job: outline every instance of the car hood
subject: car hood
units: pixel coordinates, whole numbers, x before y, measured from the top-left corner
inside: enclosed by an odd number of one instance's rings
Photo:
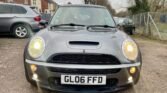
[[[45,50],[42,56],[38,59],[37,60],[47,61],[48,58],[55,54],[66,53],[81,53],[106,54],[110,54],[120,59],[118,60],[124,61],[126,62],[127,60],[124,56],[122,50],[122,45],[123,41],[129,38],[124,32],[120,31],[117,29],[113,29],[113,31],[109,32],[90,32],[85,30],[81,30],[73,32],[67,31],[47,31],[47,28],[36,35],[35,37],[39,36],[43,38],[45,42]]]

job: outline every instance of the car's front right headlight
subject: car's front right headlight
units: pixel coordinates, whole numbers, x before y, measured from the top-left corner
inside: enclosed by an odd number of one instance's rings
[[[35,37],[37,38],[32,39],[29,44],[28,49],[28,51],[29,55],[33,58],[37,58],[41,56],[45,49],[45,44],[44,40],[40,37]]]
[[[122,49],[123,53],[125,57],[129,60],[133,61],[137,59],[138,55],[138,48],[135,42],[131,40],[126,40],[123,42]]]

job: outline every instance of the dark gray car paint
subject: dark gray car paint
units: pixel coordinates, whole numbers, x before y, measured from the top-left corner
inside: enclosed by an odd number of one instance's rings
[[[130,63],[130,61],[124,57],[122,50],[122,45],[123,41],[128,39],[131,40],[132,40],[129,36],[122,31],[120,31],[117,29],[111,29],[111,32],[91,32],[86,30],[86,29],[73,32],[65,31],[48,31],[48,28],[43,30],[33,37],[39,37],[39,36],[43,38],[45,42],[46,48],[45,46],[45,50],[43,54],[40,58],[33,60],[38,60],[46,62],[49,57],[54,54],[59,53],[83,53],[84,50],[86,54],[87,53],[95,53],[110,54],[118,58],[119,58],[120,61],[124,63]],[[99,42],[100,45],[96,46],[92,46],[86,45],[88,46],[76,45],[77,46],[71,45],[68,43],[71,41],[86,41]],[[141,61],[137,59],[136,61]],[[116,30],[118,31],[115,31]]]
[[[122,45],[123,41],[128,39],[131,40],[132,40],[129,36],[122,31],[120,31],[117,29],[112,29],[111,32],[90,32],[85,29],[73,32],[63,31],[64,30],[60,31],[52,30],[51,32],[48,28],[46,29],[45,29],[36,34],[33,38],[40,37],[41,37],[44,39],[46,47],[45,46],[45,50],[42,56],[36,59],[31,58],[28,53],[27,50],[27,48],[25,48],[25,56],[24,60],[28,59],[30,60],[34,60],[37,62],[45,62],[47,63],[48,58],[54,54],[65,53],[82,53],[107,54],[112,55],[118,58],[122,65],[123,64],[132,64],[132,61],[129,60],[124,57],[122,50]],[[56,87],[54,88],[49,86],[48,78],[53,77],[55,77],[60,78],[62,73],[57,73],[49,71],[47,67],[43,66],[38,66],[38,68],[39,68],[37,72],[41,78],[40,78],[42,82],[41,83],[41,87],[46,88],[52,90],[69,92],[70,93],[74,93],[78,90],[73,89],[75,90],[65,87]],[[122,86],[130,84],[127,82],[128,78],[131,75],[128,73],[128,69],[130,68],[122,68],[120,72],[111,74],[106,74],[106,75],[108,79],[117,78],[119,81],[116,87],[114,88],[108,89],[105,91],[113,91],[117,90],[122,89],[121,85]],[[88,41],[99,42],[100,45],[98,46],[93,46],[91,45],[90,47],[86,45],[87,46],[78,45],[74,47],[68,43],[70,41]],[[139,66],[135,68],[137,68],[137,72],[134,76],[134,81],[136,84],[138,80],[140,75],[141,66]],[[30,63],[29,65],[25,60],[25,67],[28,72],[28,77],[31,78],[32,74],[30,69],[29,67]],[[137,64],[137,62],[142,63],[140,51],[138,57],[135,61]],[[93,91],[91,92],[96,91],[95,93],[99,90],[98,89],[96,90],[91,90]]]

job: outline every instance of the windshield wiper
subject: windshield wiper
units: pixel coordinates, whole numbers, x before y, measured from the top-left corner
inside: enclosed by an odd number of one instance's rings
[[[92,27],[97,27],[110,28],[117,28],[115,26],[103,25],[89,25],[91,26],[87,26],[87,30],[88,29]]]
[[[80,26],[85,27],[85,25],[77,24],[73,23],[70,23],[66,24],[61,24],[55,25],[51,25],[50,28],[54,27],[67,26]]]

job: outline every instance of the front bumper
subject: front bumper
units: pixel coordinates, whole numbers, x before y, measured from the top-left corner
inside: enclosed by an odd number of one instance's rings
[[[38,70],[37,68],[36,74],[38,74],[40,87],[55,91],[71,92],[72,93],[78,92],[81,93],[81,91],[86,91],[86,92],[90,91],[91,93],[95,92],[96,93],[100,91],[101,92],[108,92],[115,91],[125,88],[121,86],[138,83],[137,82],[138,80],[140,75],[140,71],[141,63],[139,62],[131,64],[112,65],[87,65],[61,64],[57,64],[42,62],[38,62],[29,60],[25,60],[25,67],[27,71],[28,75],[28,79],[29,77],[33,82],[32,78],[33,74],[30,68],[30,64],[37,65]],[[107,77],[107,85],[103,86],[91,86],[93,87],[86,86],[62,85],[60,83],[60,78],[62,74],[81,75],[79,74],[94,75],[106,75]],[[129,73],[129,68],[131,67],[136,67],[137,69],[136,73],[132,75],[132,74]],[[133,81],[129,81],[129,77],[133,77]],[[51,70],[50,68],[56,68],[56,71]],[[119,70],[115,72],[111,70]],[[97,70],[99,72],[96,72]],[[94,70],[95,72],[93,72]]]
[[[40,27],[39,22],[31,22],[30,25],[32,29],[33,32],[39,32],[41,28],[41,25]]]

